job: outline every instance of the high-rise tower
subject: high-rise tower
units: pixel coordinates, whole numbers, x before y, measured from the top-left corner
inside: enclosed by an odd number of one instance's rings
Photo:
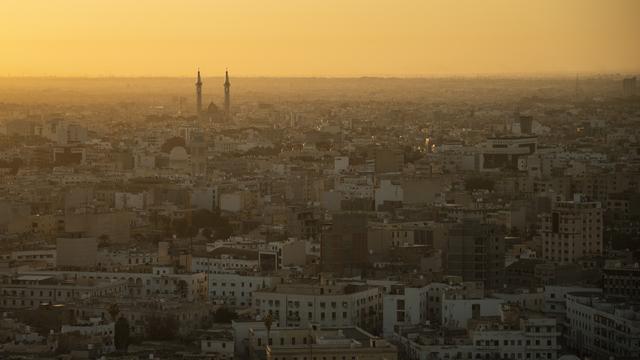
[[[224,109],[226,121],[230,119],[230,87],[231,85],[229,79],[228,70],[225,71],[224,93]]]
[[[200,116],[202,115],[202,83],[203,85],[201,78],[200,71],[199,68],[197,73],[196,90],[196,107],[197,115]]]

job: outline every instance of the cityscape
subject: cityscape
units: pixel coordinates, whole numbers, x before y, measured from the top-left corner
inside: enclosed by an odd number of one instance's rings
[[[282,67],[258,72],[274,56],[270,50],[229,63],[221,43],[199,53],[171,54],[175,20],[147,19],[154,32],[167,31],[153,49],[167,54],[148,65],[155,73],[135,72],[144,50],[120,62],[105,56],[113,50],[98,29],[86,45],[103,42],[91,65],[65,62],[65,71],[58,70],[60,49],[39,54],[40,46],[59,43],[42,33],[50,20],[36,12],[42,28],[0,36],[0,47],[9,51],[0,68],[0,118],[0,359],[384,360],[640,360],[640,88],[640,62],[626,66],[628,58],[640,60],[638,13],[637,2],[585,0],[594,12],[575,7],[566,16],[576,22],[596,16],[604,24],[613,11],[620,16],[601,37],[624,50],[581,59],[558,74],[541,65],[565,62],[546,53],[538,68],[528,62],[505,64],[479,56],[467,69],[455,52],[442,50],[442,61],[458,65],[453,71],[413,70],[404,54],[384,53],[346,76],[340,67],[329,68],[337,55],[326,53],[326,70],[293,48],[281,54]],[[285,19],[249,0],[251,10],[226,4],[222,15],[268,17],[289,33],[299,31],[311,53],[331,42],[353,41],[340,21],[346,15],[354,31],[374,35],[393,48],[384,32],[365,21],[387,11],[391,24],[420,22],[423,6],[408,0],[403,9],[346,1],[344,12],[288,1]],[[317,16],[347,32],[343,38],[313,36],[301,21],[298,28],[289,27],[289,16],[301,10],[312,19]],[[114,17],[138,21],[138,8],[118,0],[82,21],[100,23]],[[168,18],[209,11],[211,5],[187,0],[187,11],[171,1],[159,6]],[[515,2],[475,1],[478,10],[520,11]],[[144,45],[145,36],[113,31],[112,38]],[[6,40],[30,36],[28,31],[39,33],[19,51]],[[447,43],[465,42],[468,28],[447,33]],[[628,19],[638,32],[614,38],[613,31],[625,31]],[[60,0],[90,13],[94,4]],[[180,23],[186,29],[213,26],[195,21]],[[550,38],[532,40],[535,46],[556,46]],[[309,67],[287,71],[299,59]],[[235,23],[238,30],[253,23],[246,19]],[[269,40],[278,49],[288,41]],[[204,53],[221,54],[215,62]],[[71,23],[80,17],[71,9]],[[362,20],[351,11],[365,11]]]

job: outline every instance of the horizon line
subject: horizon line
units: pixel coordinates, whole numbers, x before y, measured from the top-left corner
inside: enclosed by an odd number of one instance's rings
[[[511,73],[479,73],[475,74],[469,73],[435,74],[348,74],[344,75],[338,74],[326,74],[320,75],[306,74],[276,75],[266,75],[250,74],[230,75],[231,78],[262,79],[379,79],[404,79],[408,80],[415,79],[473,79],[482,78],[505,79],[514,79],[535,78],[539,79],[550,78],[569,78],[574,79],[578,77],[582,79],[597,77],[634,76],[640,75],[640,69],[635,71],[585,72],[543,72],[519,73],[515,72]],[[169,75],[99,74],[75,75],[20,75],[9,74],[5,75],[0,75],[0,79],[120,79],[176,79],[193,78],[196,76],[183,74]],[[225,78],[224,72],[220,75],[214,76],[201,76],[204,78]]]

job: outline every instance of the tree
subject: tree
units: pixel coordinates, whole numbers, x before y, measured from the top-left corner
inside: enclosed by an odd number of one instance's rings
[[[114,332],[114,342],[115,348],[119,351],[126,352],[130,343],[130,327],[127,319],[120,317],[116,322]]]
[[[265,317],[263,321],[264,324],[267,330],[267,340],[265,346],[269,345],[270,341],[270,332],[273,322],[273,318],[270,312]]]
[[[112,320],[115,321],[118,319],[118,315],[120,314],[120,310],[118,305],[117,303],[113,303],[108,306],[107,311],[109,314]]]
[[[109,235],[105,234],[103,234],[98,237],[99,243],[102,246],[107,245],[110,239]]]
[[[233,229],[226,217],[222,217],[218,211],[214,212],[204,209],[200,209],[192,213],[191,222],[192,226],[196,229],[200,229],[203,228],[213,230],[214,239],[226,239],[232,235]]]
[[[220,307],[215,311],[214,316],[214,322],[217,323],[231,323],[231,321],[238,318],[238,314],[234,311],[226,307]]]
[[[178,333],[179,324],[177,320],[172,316],[168,316],[162,317],[158,315],[155,315],[148,318],[146,322],[145,327],[146,334],[148,339],[153,340],[166,341],[171,340],[175,340]]]

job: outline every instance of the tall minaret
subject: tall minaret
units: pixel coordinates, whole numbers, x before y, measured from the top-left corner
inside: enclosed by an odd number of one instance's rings
[[[200,71],[199,68],[197,73],[196,90],[196,107],[197,115],[200,116],[202,115],[202,83],[203,85],[201,78]]]
[[[230,87],[231,85],[229,79],[228,70],[225,71],[224,93],[224,105],[225,119],[228,120],[230,119]]]

